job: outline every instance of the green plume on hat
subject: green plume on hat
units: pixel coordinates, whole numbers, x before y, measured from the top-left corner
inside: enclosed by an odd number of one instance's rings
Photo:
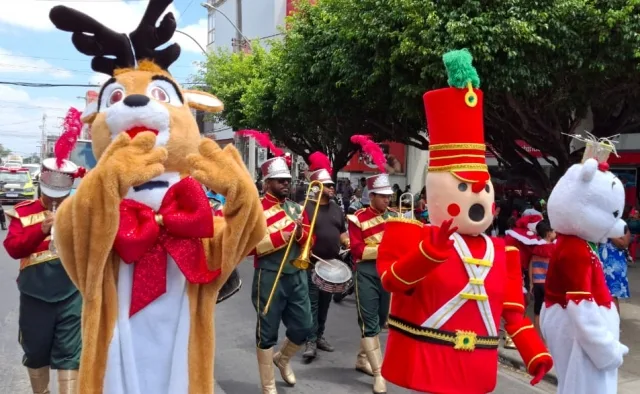
[[[449,86],[459,88],[466,88],[470,81],[474,88],[479,88],[480,84],[479,76],[472,64],[473,57],[467,49],[463,49],[461,50],[455,50],[448,52],[443,55],[443,59],[448,75],[448,82]]]

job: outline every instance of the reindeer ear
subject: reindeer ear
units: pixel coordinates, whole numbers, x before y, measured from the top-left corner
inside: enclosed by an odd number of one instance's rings
[[[94,121],[97,114],[97,104],[98,104],[97,100],[90,103],[86,106],[84,111],[81,116],[81,121],[86,124],[90,124]]]
[[[187,103],[190,108],[207,112],[212,113],[216,113],[221,112],[224,108],[223,103],[215,96],[211,94],[201,91],[193,90],[183,90],[183,94],[187,99]]]

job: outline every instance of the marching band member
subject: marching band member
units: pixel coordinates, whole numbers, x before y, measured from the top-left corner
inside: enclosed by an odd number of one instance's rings
[[[309,234],[309,225],[308,218],[300,205],[288,199],[291,177],[290,170],[284,157],[274,157],[264,162],[261,169],[267,194],[261,199],[267,226],[267,233],[255,250],[256,261],[252,289],[252,301],[258,316],[256,334],[257,355],[263,394],[277,394],[274,375],[274,363],[279,370],[283,380],[291,386],[295,385],[296,379],[290,364],[290,360],[305,342],[311,331],[312,320],[311,315],[307,274],[290,263],[299,256],[300,246],[305,243]],[[274,354],[274,347],[277,343],[279,326],[282,320],[286,328],[286,337],[279,351]],[[278,280],[277,274],[291,237],[296,237],[281,275]],[[268,313],[263,315],[272,288],[277,280],[278,282]]]
[[[318,151],[309,156],[310,165],[309,170],[311,171],[308,178],[310,182],[319,181],[324,185],[322,196],[318,199],[320,205],[313,232],[315,239],[312,254],[324,260],[339,259],[340,255],[340,245],[349,246],[349,238],[347,234],[345,218],[341,208],[334,200],[335,192],[335,184],[331,177],[332,173],[329,158]],[[303,357],[306,361],[310,362],[317,356],[317,349],[333,353],[334,349],[324,337],[325,326],[332,297],[332,294],[321,290],[312,282],[313,269],[308,269],[309,293],[313,323],[312,331],[308,337]],[[306,212],[309,217],[313,216],[316,206],[315,201],[310,201],[307,205]],[[316,258],[312,257],[312,262],[317,262]]]
[[[64,153],[57,158],[46,159],[42,162],[39,199],[21,202],[6,214],[12,219],[4,245],[10,257],[21,260],[17,282],[20,293],[19,320],[19,341],[24,352],[23,364],[27,367],[33,394],[49,394],[50,369],[57,370],[59,394],[74,394],[78,391],[76,385],[81,349],[81,322],[82,300],[81,295],[68,276],[52,243],[52,232],[55,208],[69,195],[75,179],[84,175],[84,169],[65,159],[68,155]],[[60,140],[67,140],[68,132],[64,132],[56,146],[56,153],[59,153]]]
[[[384,166],[379,164],[384,161],[384,154],[378,145],[363,136],[352,136],[352,142],[362,145],[362,150],[370,155],[382,173],[377,175],[371,176],[366,179],[370,203],[369,207],[361,209],[352,215],[348,215],[348,230],[351,246],[352,256],[356,264],[355,283],[355,290],[358,314],[358,322],[361,332],[361,348],[356,361],[356,370],[366,373],[374,377],[373,393],[386,393],[386,383],[381,374],[382,360],[382,353],[379,338],[380,329],[386,321],[389,310],[390,296],[388,292],[382,288],[381,280],[376,270],[376,262],[378,255],[378,247],[385,230],[385,223],[389,218],[398,216],[397,212],[389,210],[390,197],[393,193],[389,180],[388,174],[384,173]]]
[[[443,56],[451,87],[428,92],[424,96],[430,143],[430,157],[426,183],[428,207],[432,226],[405,219],[389,222],[380,248],[377,266],[384,288],[393,293],[383,374],[385,378],[399,386],[423,393],[480,394],[492,392],[496,385],[500,317],[505,318],[505,330],[511,335],[530,374],[535,375],[532,384],[537,384],[552,367],[552,359],[530,321],[524,315],[520,262],[517,249],[505,247],[503,240],[486,236],[484,232],[493,221],[494,193],[485,159],[482,99],[477,72],[471,64],[472,58],[467,50],[449,52]]]

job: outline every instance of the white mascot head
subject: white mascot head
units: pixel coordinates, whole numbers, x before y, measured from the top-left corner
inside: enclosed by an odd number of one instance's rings
[[[482,233],[491,225],[495,208],[494,192],[485,158],[486,149],[483,124],[483,92],[478,88],[480,81],[476,70],[472,65],[472,56],[467,50],[457,50],[445,54],[443,58],[448,74],[450,87],[426,92],[423,97],[426,113],[430,144],[429,149],[429,160],[426,178],[427,203],[430,222],[439,227],[443,221],[452,219],[459,234],[477,235]]]
[[[608,169],[607,159],[612,150],[611,144],[595,141],[588,141],[584,159],[582,163],[573,165],[560,179],[552,191],[548,201],[547,208],[551,227],[560,234],[573,235],[593,243],[604,242],[609,238],[617,238],[623,236],[626,231],[626,224],[622,219],[625,201],[625,194],[624,187],[620,180],[612,173]]]

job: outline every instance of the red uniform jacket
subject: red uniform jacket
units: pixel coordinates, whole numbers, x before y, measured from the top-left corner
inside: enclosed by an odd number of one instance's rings
[[[258,244],[251,254],[255,256],[254,264],[257,268],[257,259],[262,256],[273,253],[287,246],[283,233],[288,232],[293,232],[295,228],[294,218],[302,217],[302,235],[295,240],[302,246],[307,240],[310,234],[310,225],[307,213],[303,211],[300,205],[292,201],[287,199],[282,202],[268,192],[261,200],[267,226],[267,234]],[[292,256],[293,259],[298,256]]]
[[[430,232],[438,229],[413,221],[391,219],[388,223],[379,252],[377,267],[384,288],[393,294],[389,322],[390,328],[382,371],[384,377],[396,385],[421,392],[455,394],[485,394],[493,391],[496,385],[497,367],[497,338],[501,317],[505,317],[505,328],[513,339],[530,373],[534,372],[540,363],[551,363],[551,357],[530,322],[524,317],[521,270],[518,252],[514,247],[506,249],[501,239],[491,238],[489,246],[484,237],[461,235],[472,256],[463,262],[455,250],[443,251],[430,244]],[[458,302],[462,305],[451,317],[430,322],[438,310],[451,311]],[[493,248],[493,258],[483,259],[488,246]],[[467,301],[459,301],[443,306],[459,295]],[[467,285],[479,286],[470,291],[463,291]],[[480,270],[472,275],[468,274],[467,269]],[[489,269],[485,277],[476,273]]]
[[[42,228],[41,224],[46,218],[46,209],[42,204],[40,200],[29,200],[17,204],[12,211],[8,211],[7,214],[11,219],[6,239],[4,241],[4,245],[8,253],[12,258],[20,260],[20,271],[32,265],[47,261],[46,256],[49,252],[49,243],[50,237],[42,232]]]
[[[390,209],[385,212],[379,212],[370,207],[364,208],[357,211],[352,215],[347,215],[348,225],[348,230],[350,241],[350,249],[353,261],[357,263],[364,260],[369,261],[377,259],[379,245],[383,237],[386,221],[390,217],[398,216],[396,212]]]

